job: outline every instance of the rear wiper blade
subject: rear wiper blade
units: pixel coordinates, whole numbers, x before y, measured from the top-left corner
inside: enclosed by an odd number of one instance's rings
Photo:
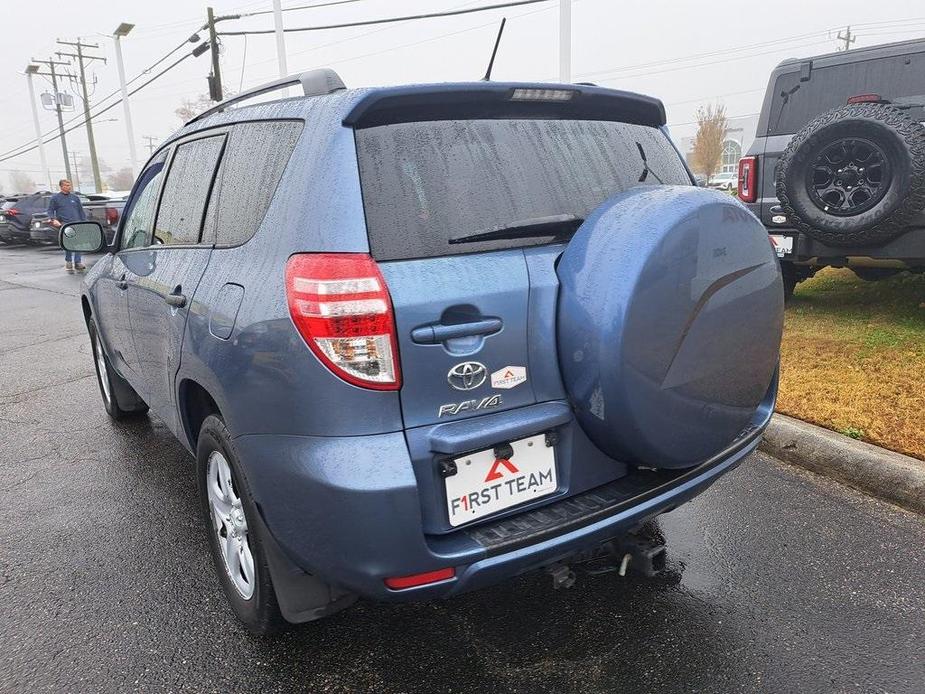
[[[467,235],[449,239],[448,244],[458,244],[492,240],[550,236],[560,236],[573,233],[585,220],[573,214],[560,214],[516,221],[512,223]]]

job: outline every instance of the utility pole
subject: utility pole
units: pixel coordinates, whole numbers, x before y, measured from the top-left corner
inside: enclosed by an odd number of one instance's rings
[[[279,74],[280,78],[288,77],[288,73],[282,13],[281,0],[273,0],[273,8],[275,35],[277,47],[277,51]],[[288,97],[288,89],[284,89],[282,95],[283,98]]]
[[[31,62],[48,66],[50,73],[34,73],[46,76],[50,76],[54,93],[55,109],[57,117],[66,175],[66,178],[71,179],[71,174],[70,165],[64,128],[59,93],[57,85],[57,74],[55,68],[56,65],[67,66],[69,62],[56,61],[51,58],[45,61],[33,59],[32,57]]]
[[[147,140],[146,145],[149,150],[149,158],[152,154],[156,146],[157,138],[150,136],[142,136],[142,139]]]
[[[41,131],[39,122],[33,82],[33,75],[38,73],[39,67],[31,64],[26,66],[25,73],[27,77],[33,121],[36,136],[43,175],[49,184],[49,190],[53,189],[50,171],[48,165]]]
[[[559,7],[560,11],[559,22],[559,81],[565,83],[571,82],[571,0],[559,0]]]
[[[73,156],[74,175],[75,177],[73,181],[75,191],[80,191],[79,166],[77,157],[79,153],[75,151],[72,151],[69,153],[72,158]]]
[[[133,24],[123,22],[118,26],[113,35],[120,86],[129,151],[130,163],[133,178],[137,171],[137,159],[130,107],[121,47],[121,39],[127,35],[134,28]]]
[[[77,54],[72,53],[56,52],[59,57],[65,56],[76,58],[78,62],[83,99],[84,114],[87,131],[89,151],[96,192],[100,192],[103,190],[90,113],[90,108],[85,69],[85,61],[101,60],[105,65],[106,59],[102,57],[86,55],[82,52],[84,48],[98,48],[98,44],[84,44],[79,38],[77,42],[57,41],[59,45],[67,45],[76,47]]]
[[[844,36],[840,30],[837,36],[837,40],[844,41],[844,47],[838,50],[844,51],[848,51],[856,39],[856,35],[852,35],[851,29],[850,25],[847,27]]]
[[[212,100],[218,102],[223,99],[223,92],[219,60],[219,49],[215,25],[215,18],[212,6],[207,8],[207,27],[209,34],[209,43],[211,51],[212,72],[209,77],[209,92]]]

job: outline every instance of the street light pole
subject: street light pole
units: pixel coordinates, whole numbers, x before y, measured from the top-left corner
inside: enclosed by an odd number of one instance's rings
[[[31,64],[26,67],[25,72],[27,79],[33,120],[42,170],[43,174],[49,185],[50,190],[53,186],[50,171],[48,167],[46,155],[38,117],[38,112],[35,97],[33,79],[33,75],[38,73],[39,67]]]
[[[273,0],[273,9],[275,34],[277,49],[279,76],[283,78],[288,76],[288,73],[282,13],[281,0]],[[284,89],[282,95],[283,98],[288,97],[288,89]]]
[[[128,137],[130,165],[133,177],[135,176],[137,168],[137,156],[127,87],[120,39],[128,34],[135,25],[127,23],[121,23],[115,31],[113,36],[115,47],[117,66],[121,92],[127,138]]]
[[[560,82],[567,83],[571,82],[571,0],[559,0],[560,17],[559,18],[559,78]]]

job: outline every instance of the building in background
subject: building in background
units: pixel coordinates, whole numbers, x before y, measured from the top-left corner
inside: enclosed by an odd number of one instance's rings
[[[716,174],[737,172],[738,162],[742,155],[751,145],[755,137],[757,129],[758,114],[750,116],[728,118],[728,128],[726,138],[724,142],[721,165]],[[684,153],[685,159],[689,162],[695,136],[681,137],[680,144],[680,149]]]

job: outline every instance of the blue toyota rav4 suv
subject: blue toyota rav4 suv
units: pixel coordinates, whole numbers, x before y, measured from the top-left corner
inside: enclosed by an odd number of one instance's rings
[[[524,572],[586,559],[619,544],[646,521],[689,500],[754,450],[772,412],[776,391],[783,294],[778,265],[762,224],[731,196],[697,188],[667,134],[661,101],[588,85],[471,83],[346,90],[335,73],[321,69],[267,85],[219,104],[169,138],[141,171],[112,245],[86,276],[82,300],[105,407],[115,421],[153,411],[196,457],[203,516],[218,575],[234,612],[255,634],[323,616],[362,598],[396,601],[442,598],[492,584]],[[60,243],[73,250],[104,251],[102,232],[94,221],[64,226]],[[251,98],[295,83],[304,95],[248,105]]]

